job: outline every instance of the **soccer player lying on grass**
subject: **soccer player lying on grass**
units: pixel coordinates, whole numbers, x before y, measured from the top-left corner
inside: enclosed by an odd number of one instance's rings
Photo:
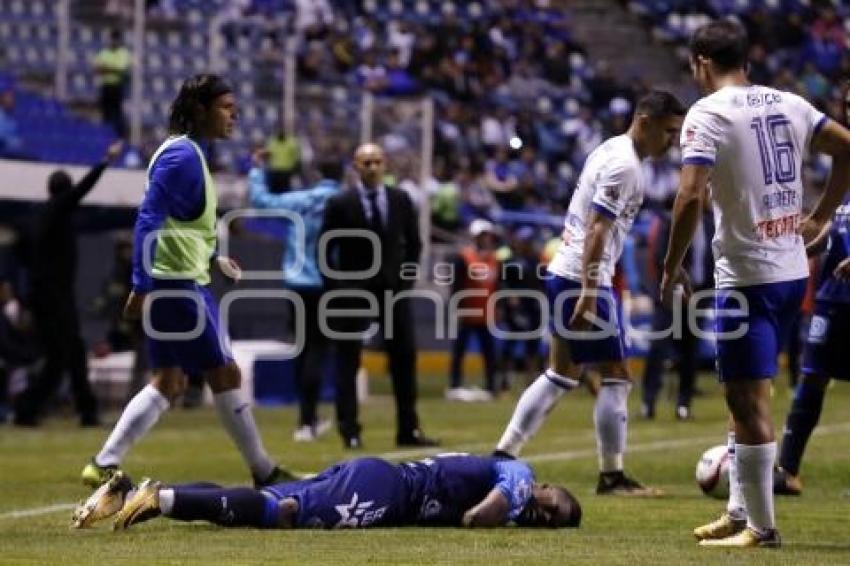
[[[377,458],[360,458],[335,464],[311,479],[279,483],[257,489],[247,487],[225,488],[210,483],[170,486],[148,479],[134,488],[125,473],[119,472],[74,511],[72,527],[83,528],[117,514],[112,529],[119,530],[160,515],[182,521],[203,520],[227,527],[282,528],[359,528],[415,525],[430,526],[496,527],[511,524],[524,527],[579,527],[582,512],[579,501],[563,487],[535,483],[531,467],[523,461],[458,454],[446,454],[415,462],[393,463]]]

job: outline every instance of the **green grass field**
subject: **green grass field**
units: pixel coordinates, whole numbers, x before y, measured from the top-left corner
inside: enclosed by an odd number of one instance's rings
[[[372,563],[401,564],[678,564],[705,563],[850,564],[850,386],[840,383],[830,388],[819,431],[810,443],[803,469],[805,488],[802,498],[781,498],[777,504],[778,521],[785,544],[781,550],[728,551],[697,548],[690,532],[694,526],[714,517],[723,505],[700,494],[692,475],[700,452],[725,440],[725,417],[719,391],[708,374],[699,383],[705,394],[695,401],[695,422],[675,422],[671,404],[659,404],[659,418],[648,423],[637,418],[637,395],[632,394],[628,470],[642,480],[665,489],[667,496],[656,500],[632,500],[593,496],[596,476],[591,396],[585,390],[564,398],[524,454],[534,463],[539,479],[568,485],[584,503],[584,522],[580,530],[534,531],[507,528],[485,531],[410,528],[339,532],[228,530],[204,524],[188,524],[157,520],[115,535],[107,526],[85,531],[69,531],[70,504],[89,494],[79,482],[78,473],[106,436],[107,430],[79,430],[73,420],[51,419],[43,429],[31,431],[0,427],[0,563],[64,564],[161,563],[249,564],[274,563],[313,564]],[[173,411],[131,454],[124,466],[133,477],[150,475],[169,482],[208,480],[231,484],[248,482],[237,453],[218,424],[213,410]],[[449,404],[441,399],[442,379],[422,379],[420,410],[426,432],[442,439],[444,451],[488,452],[502,431],[519,393],[514,392],[491,404]],[[295,444],[291,438],[295,414],[293,408],[258,410],[258,419],[268,447],[283,463],[296,470],[316,470],[352,454],[344,451],[333,433],[310,445]],[[393,445],[394,409],[383,379],[374,379],[374,398],[363,407],[365,454],[380,454],[390,458],[418,458],[427,452],[398,453]],[[776,423],[780,428],[790,400],[784,378],[779,381],[774,401]]]

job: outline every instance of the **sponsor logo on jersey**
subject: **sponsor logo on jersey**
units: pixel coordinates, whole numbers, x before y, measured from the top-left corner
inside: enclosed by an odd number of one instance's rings
[[[829,325],[828,319],[819,315],[814,315],[811,320],[810,324],[808,340],[809,343],[818,344],[823,343],[825,340]]]
[[[778,238],[784,236],[792,235],[796,236],[800,214],[792,214],[775,219],[763,220],[758,222],[753,229],[757,239],[761,241]]]
[[[764,93],[752,93],[747,95],[747,104],[751,107],[759,107],[766,105],[778,104],[782,102],[782,98],[780,94],[771,92]]]
[[[387,506],[373,509],[374,501],[359,501],[359,494],[355,491],[350,502],[337,505],[334,507],[340,516],[340,519],[333,528],[353,528],[364,527],[374,523],[381,519],[386,512]]]
[[[605,187],[603,192],[604,192],[605,197],[613,201],[619,200],[620,195],[621,191],[619,186],[615,185],[610,185],[612,186]]]

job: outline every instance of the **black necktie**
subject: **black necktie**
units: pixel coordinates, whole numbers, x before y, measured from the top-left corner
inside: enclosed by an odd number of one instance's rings
[[[377,200],[378,198],[378,191],[370,191],[366,193],[370,204],[371,215],[370,222],[371,226],[375,232],[379,234],[383,232],[383,224]]]

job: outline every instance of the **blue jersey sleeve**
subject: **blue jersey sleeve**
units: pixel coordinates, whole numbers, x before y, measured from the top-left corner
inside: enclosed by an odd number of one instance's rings
[[[144,267],[152,265],[155,254],[156,240],[155,234],[169,216],[181,220],[193,220],[203,212],[205,205],[205,186],[203,170],[200,159],[192,145],[187,141],[180,141],[174,143],[161,153],[151,168],[146,192],[139,210],[134,230],[134,253],[132,282],[134,291],[141,293],[149,292],[152,288],[152,274]]]
[[[508,501],[509,505],[508,520],[516,520],[531,498],[534,476],[532,470],[525,462],[514,460],[501,460],[494,463],[494,469],[496,476],[495,488],[499,489]]]
[[[304,199],[300,197],[307,191],[296,191],[277,194],[270,192],[267,184],[265,170],[255,167],[249,173],[249,194],[252,206],[256,208],[265,209],[274,208],[291,210],[296,212],[300,211],[301,205]]]

